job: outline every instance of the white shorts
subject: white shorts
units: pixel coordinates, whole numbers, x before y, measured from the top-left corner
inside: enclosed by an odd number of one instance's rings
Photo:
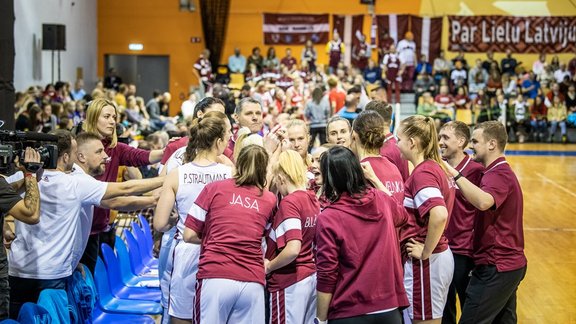
[[[200,251],[200,245],[196,244],[187,243],[181,240],[174,240],[175,247],[174,254],[172,274],[170,284],[170,289],[169,293],[170,297],[168,310],[169,316],[181,319],[192,319],[195,295],[196,277],[198,266]]]
[[[316,274],[314,274],[282,290],[270,293],[270,324],[290,324],[313,323],[316,313]]]
[[[244,282],[227,279],[203,279],[197,281],[195,307],[195,324],[212,324],[219,323],[250,324],[254,323],[256,324],[265,322],[264,285],[253,282]]]
[[[427,260],[410,259],[405,263],[404,270],[404,285],[410,302],[410,306],[407,310],[409,315],[412,320],[428,320],[441,318],[447,298],[448,290],[453,277],[454,261],[452,254],[449,248],[441,253],[434,254]]]

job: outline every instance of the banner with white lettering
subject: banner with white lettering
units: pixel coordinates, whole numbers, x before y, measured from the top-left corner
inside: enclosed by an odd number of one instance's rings
[[[315,14],[276,14],[264,13],[263,17],[264,23],[263,22],[264,44],[269,45],[285,45],[304,44],[309,38],[313,43],[324,44],[329,41],[329,32],[330,30],[329,15],[325,14],[313,15]]]
[[[449,27],[449,50],[454,51],[461,49],[466,52],[485,52],[489,50],[497,52],[504,52],[509,49],[517,53],[539,53],[544,52],[549,53],[572,52],[576,51],[576,18],[572,16],[540,17],[485,16],[448,16]]]

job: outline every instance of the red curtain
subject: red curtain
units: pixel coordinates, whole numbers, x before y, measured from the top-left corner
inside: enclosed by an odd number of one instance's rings
[[[200,8],[204,37],[206,48],[210,50],[210,60],[214,69],[219,65],[221,55],[224,46],[230,6],[230,0],[200,0]]]

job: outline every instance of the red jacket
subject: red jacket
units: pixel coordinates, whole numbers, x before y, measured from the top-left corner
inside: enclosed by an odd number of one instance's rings
[[[378,190],[370,188],[361,198],[343,194],[341,198],[324,209],[318,217],[316,231],[317,261],[317,291],[333,294],[328,313],[328,320],[351,317],[393,308],[402,308],[409,305],[403,282],[403,272],[396,228],[407,221],[407,214],[402,205],[393,198]]]

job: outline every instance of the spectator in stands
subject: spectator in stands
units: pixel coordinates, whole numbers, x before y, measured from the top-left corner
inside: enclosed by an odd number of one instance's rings
[[[127,99],[127,106],[125,110],[126,115],[128,121],[132,124],[136,125],[140,129],[149,129],[149,121],[141,113],[140,109],[137,104],[135,96],[129,96]]]
[[[514,134],[516,138],[519,143],[524,143],[530,127],[529,122],[530,122],[528,104],[523,95],[519,93],[516,98],[512,103],[512,113],[507,120],[507,124],[510,126],[510,130],[512,134]]]
[[[561,102],[565,102],[565,98],[564,96],[560,90],[560,85],[556,83],[554,83],[548,93],[547,92],[544,101],[545,105],[549,108],[553,105],[553,99],[556,95],[557,96],[559,97]]]
[[[415,70],[415,74],[414,79],[424,71],[429,75],[433,74],[432,73],[432,65],[429,63],[427,58],[425,54],[421,54],[421,55]]]
[[[335,30],[333,35],[333,39],[327,43],[326,48],[326,52],[329,57],[329,74],[334,74],[338,68],[345,50],[345,44],[341,41],[340,36],[336,30]]]
[[[536,76],[533,72],[529,72],[531,73],[524,75],[524,79],[521,84],[522,90],[522,94],[527,98],[531,99],[535,99],[538,94],[538,90],[540,87],[540,83],[537,81]]]
[[[285,50],[286,56],[281,59],[280,64],[288,68],[288,69],[292,74],[297,68],[297,62],[296,58],[292,56],[292,52],[290,47]]]
[[[434,119],[436,126],[440,126],[441,124],[451,120],[451,116],[453,116],[453,111],[454,103],[445,104],[438,102],[434,100],[429,92],[425,92],[422,96],[421,102],[417,108],[417,114],[420,115],[430,117]],[[446,86],[442,86],[440,91],[442,92],[442,90]],[[440,93],[437,98],[441,96]],[[449,94],[447,96],[451,97]]]
[[[470,104],[469,97],[466,93],[466,89],[463,87],[458,87],[456,93],[456,97],[455,95],[454,100],[455,108],[458,109],[469,109]]]
[[[402,85],[401,86],[402,90],[407,91],[412,91],[413,87],[415,68],[417,63],[416,50],[416,44],[414,41],[414,36],[412,32],[406,32],[403,40],[399,41],[397,45],[398,56],[400,60],[402,67],[401,81]]]
[[[561,132],[561,139],[562,143],[567,143],[567,131],[566,126],[567,110],[565,105],[562,99],[559,95],[555,95],[553,98],[552,106],[548,107],[547,114],[547,118],[550,123],[550,133],[548,138],[548,142],[552,143],[554,139],[557,127],[560,126]]]
[[[475,63],[476,63],[474,67],[469,71],[468,80],[468,85],[469,93],[474,97],[478,92],[478,90],[485,88],[489,77],[487,71],[483,69],[482,65],[482,61],[480,59],[476,59]]]
[[[558,55],[554,55],[552,58],[550,65],[552,67],[552,71],[555,71],[559,69],[560,68],[560,64],[559,57]]]
[[[351,125],[354,120],[362,110],[358,107],[360,100],[361,92],[361,88],[358,86],[354,86],[347,91],[346,102],[344,107],[338,111],[338,115],[348,120]]]
[[[83,89],[84,87],[84,83],[82,79],[77,79],[75,83],[74,89],[71,92],[71,98],[75,101],[83,99],[86,94],[85,90]]]
[[[197,61],[195,62],[193,71],[196,73],[196,77],[201,81],[205,89],[208,90],[213,80],[212,67],[211,63],[209,59],[210,55],[210,51],[208,49],[204,49],[201,53]]]
[[[460,62],[461,64],[462,69],[468,71],[469,67],[468,63],[467,65],[467,60],[465,59],[465,55],[463,50],[461,48],[458,52],[457,56],[452,59],[452,67],[456,67],[457,63]]]
[[[150,127],[154,130],[159,130],[163,128],[166,123],[166,117],[161,114],[161,105],[163,104],[163,100],[164,94],[157,90],[154,90],[153,94],[153,98],[149,100],[146,104],[146,109],[149,115],[150,121]]]
[[[283,66],[282,69],[282,73],[280,77],[276,82],[276,86],[280,88],[285,91],[293,85],[293,79],[287,67]]]
[[[372,55],[369,49],[369,45],[366,42],[366,38],[364,34],[356,35],[358,38],[358,44],[354,45],[352,49],[352,66],[355,67],[362,72],[366,68],[368,63],[368,58]]]
[[[548,65],[544,67],[544,71],[540,76],[540,82],[542,86],[548,88],[553,81],[554,83],[554,72],[553,67],[552,65]]]
[[[382,63],[382,68],[387,90],[387,96],[391,103],[392,101],[392,91],[394,88],[395,96],[395,102],[400,104],[400,94],[401,84],[403,76],[403,67],[399,54],[396,53],[395,49],[395,45],[391,44],[390,47],[390,52],[384,55]]]
[[[229,57],[228,60],[228,66],[230,73],[243,73],[246,69],[246,57],[241,54],[240,48],[235,48],[234,50],[234,54]]]
[[[429,92],[432,94],[436,92],[436,84],[432,78],[426,71],[427,70],[423,70],[417,77],[416,81],[414,84],[415,99],[415,103],[418,104],[418,100],[421,95],[425,92]]]
[[[368,84],[373,85],[378,85],[378,86],[382,84],[382,78],[381,80],[382,72],[382,71],[380,67],[374,62],[371,58],[368,62],[368,67],[364,70],[363,75],[364,79]]]
[[[541,53],[538,58],[533,64],[532,68],[532,72],[536,75],[536,79],[539,80],[541,79],[541,76],[544,72],[544,70],[547,64],[546,61],[546,55],[545,53]]]
[[[381,62],[385,54],[389,53],[390,51],[390,46],[394,44],[395,44],[395,40],[392,37],[391,38],[387,29],[383,28],[381,34],[382,32],[382,35],[379,42],[379,51],[378,62]]]
[[[247,66],[250,66],[250,64],[254,64],[259,73],[261,73],[263,69],[264,63],[264,59],[261,54],[260,52],[260,48],[255,46],[252,50],[252,54],[248,57],[247,62]]]
[[[519,64],[516,59],[512,57],[512,53],[510,49],[506,49],[506,57],[501,60],[502,75],[503,74],[507,74],[511,75],[515,74],[515,70],[516,68]]]
[[[56,116],[52,113],[52,106],[50,103],[46,102],[42,104],[42,113],[40,121],[41,126],[41,132],[46,133],[48,133],[52,131],[57,129],[58,120]]]
[[[276,55],[274,47],[269,47],[267,51],[267,54],[263,61],[263,65],[264,75],[265,78],[272,78],[277,79],[280,71],[280,62]]]
[[[568,88],[568,91],[565,98],[566,98],[565,102],[568,114],[567,119],[568,124],[572,126],[576,126],[576,88],[574,84]]]
[[[500,116],[503,116],[508,113],[508,101],[504,96],[502,93],[500,93],[496,95],[496,99],[492,104],[492,110],[493,114]]]
[[[29,102],[25,111],[21,112],[18,116],[15,121],[15,130],[20,131],[36,131],[36,127],[33,126],[32,123],[33,120],[37,121],[41,120],[42,111],[38,105],[34,102]]]
[[[309,71],[313,73],[316,72],[316,67],[317,53],[315,49],[311,40],[309,40],[311,39],[307,40],[304,48],[301,55],[301,61],[304,65],[304,61],[307,64]]]
[[[486,86],[486,90],[485,91],[487,95],[491,98],[495,97],[498,89],[502,89],[502,86],[501,75],[496,69],[492,69],[489,76]]]
[[[262,76],[257,67],[254,63],[248,63],[248,68],[245,72],[245,81],[248,83],[244,85],[253,85],[259,82],[262,78]]]
[[[522,94],[518,90],[518,77],[515,75],[510,76],[506,74],[502,76],[502,85],[503,93],[508,97],[515,97],[518,93]]]
[[[435,81],[439,84],[441,79],[443,78],[447,78],[449,76],[450,70],[450,62],[445,58],[445,54],[444,50],[441,50],[439,56],[434,60],[433,69],[432,75],[433,75]]]
[[[455,64],[455,69],[451,71],[450,78],[453,90],[454,89],[458,87],[467,86],[467,72],[463,65],[462,61],[456,61]]]
[[[542,96],[537,96],[534,101],[530,109],[531,119],[530,124],[533,130],[534,141],[543,141],[547,130],[547,108],[543,100]]]
[[[555,70],[554,74],[554,78],[556,82],[557,83],[561,83],[563,82],[565,77],[568,76],[569,80],[571,77],[570,73],[567,69],[567,66],[565,62],[561,63],[559,69]]]
[[[127,88],[126,84],[120,84],[119,89],[114,98],[114,100],[119,107],[121,107],[125,108],[127,104],[126,101]]]
[[[476,119],[477,120],[479,119],[481,115],[487,115],[486,110],[490,109],[490,99],[488,95],[486,94],[484,90],[480,90],[477,95],[475,99],[472,102],[472,109]]]
[[[575,76],[576,74],[576,56],[570,60],[568,64],[568,71],[569,71],[571,75]]]
[[[113,89],[117,91],[118,91],[120,84],[122,84],[122,78],[117,75],[117,72],[114,67],[110,67],[112,68],[109,68],[107,76],[105,77],[103,87],[106,89]]]
[[[318,136],[320,145],[326,143],[326,127],[327,121],[330,116],[330,103],[327,95],[325,95],[323,87],[317,86],[312,92],[311,99],[306,104],[304,112],[305,118],[309,122],[310,134],[310,138],[308,150],[309,152],[311,150]]]
[[[334,77],[330,77],[327,82],[329,89],[329,99],[331,107],[331,115],[333,115],[341,109],[345,104],[346,98],[346,94],[343,90],[338,87],[338,79]]]
[[[486,54],[487,58],[484,62],[483,60],[482,67],[483,67],[485,71],[489,73],[492,70],[490,69],[496,68],[501,73],[499,65],[498,67],[498,63],[494,58],[494,54],[490,49]]]

